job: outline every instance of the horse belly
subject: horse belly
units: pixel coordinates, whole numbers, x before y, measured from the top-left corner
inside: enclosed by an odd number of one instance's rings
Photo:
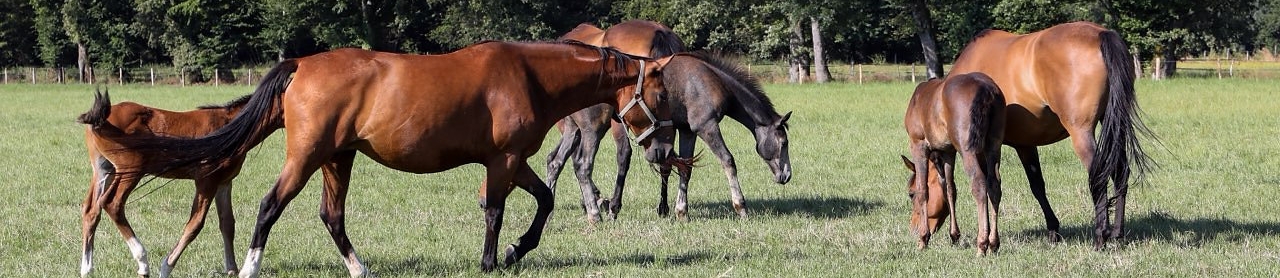
[[[1004,139],[1004,144],[1018,146],[1041,146],[1050,144],[1060,141],[1069,135],[1062,125],[1056,113],[1046,107],[1040,106],[1029,106],[1018,103],[1010,103],[1006,108],[1006,125]]]
[[[377,162],[387,167],[401,171],[420,174],[425,173],[432,173],[445,171],[465,164],[482,162],[480,156],[466,148],[456,143],[468,140],[445,139],[433,140],[429,138],[406,144],[387,144],[387,142],[366,142],[366,144],[360,144],[355,148]]]

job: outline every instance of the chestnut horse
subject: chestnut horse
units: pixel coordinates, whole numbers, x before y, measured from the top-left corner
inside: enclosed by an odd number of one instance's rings
[[[742,216],[746,215],[744,198],[739,187],[734,159],[724,143],[718,124],[726,116],[735,119],[754,133],[757,143],[756,150],[774,173],[774,182],[786,183],[791,176],[786,129],[786,120],[790,115],[779,115],[756,81],[740,67],[705,54],[694,53],[675,55],[662,75],[672,98],[671,107],[675,124],[681,144],[680,156],[686,161],[692,160],[695,141],[694,134],[703,139],[720,160],[728,179],[731,196],[735,210]],[[597,203],[607,207],[610,214],[615,219],[621,207],[623,188],[630,163],[630,149],[624,134],[616,132],[612,135],[618,148],[617,161],[619,168],[612,200],[597,200],[598,191],[591,178],[595,154],[603,133],[610,128],[607,107],[596,106],[579,112],[561,121],[562,138],[559,145],[548,157],[548,184],[554,185],[566,159],[571,155],[575,156],[575,164],[589,221],[599,220],[598,210],[594,210]],[[603,31],[588,24],[582,24],[561,38],[580,39],[586,41],[599,41],[603,45],[615,46],[638,55],[667,56],[683,50],[678,38],[665,26],[650,21],[626,21]],[[688,170],[681,174],[676,204],[677,218],[684,218],[687,206]],[[660,199],[657,212],[664,216],[668,214],[667,189],[670,166],[664,164],[659,171],[662,176]]]
[[[169,168],[192,163],[215,164],[248,151],[256,141],[283,127],[287,133],[285,165],[275,185],[263,198],[253,235],[240,276],[256,277],[269,231],[289,202],[300,192],[310,175],[321,169],[325,180],[320,215],[352,277],[369,274],[347,237],[344,224],[345,200],[354,158],[358,151],[387,167],[411,173],[434,173],[473,163],[485,164],[487,173],[478,195],[486,226],[480,270],[493,271],[497,265],[498,239],[508,195],[516,186],[532,194],[538,206],[528,231],[506,250],[506,265],[514,264],[538,245],[555,197],[525,160],[537,152],[544,137],[557,120],[583,108],[602,103],[637,108],[619,117],[630,124],[631,132],[654,134],[642,140],[648,161],[663,161],[671,150],[672,128],[657,128],[654,123],[670,119],[659,71],[667,61],[631,57],[613,50],[576,43],[528,43],[482,42],[445,55],[414,55],[383,53],[356,49],[341,49],[281,62],[268,73],[243,112],[228,125],[206,137],[194,139],[168,138],[135,141],[132,148],[145,148],[172,158]]]
[[[1123,238],[1125,207],[1130,175],[1135,174],[1139,181],[1150,168],[1151,163],[1138,140],[1139,133],[1152,138],[1151,132],[1141,122],[1134,89],[1134,66],[1125,42],[1116,32],[1088,22],[1076,22],[1058,25],[1031,34],[1019,35],[989,29],[976,36],[960,53],[952,70],[953,75],[980,71],[990,76],[1005,94],[1007,105],[1007,127],[1004,142],[1016,150],[1026,172],[1032,192],[1041,206],[1047,225],[1049,241],[1060,241],[1059,223],[1046,198],[1037,148],[1070,137],[1075,152],[1087,170],[1094,215],[1093,235],[1095,248],[1101,248],[1106,240]],[[1108,178],[1114,183],[1115,194],[1108,199]],[[1110,224],[1109,207],[1114,203],[1115,223]]]
[[[228,123],[249,99],[249,95],[220,106],[203,106],[191,111],[177,112],[148,107],[132,102],[123,102],[111,106],[108,93],[96,93],[92,110],[81,115],[77,121],[87,125],[85,138],[93,174],[82,212],[83,240],[80,276],[87,276],[92,270],[95,233],[100,217],[100,211],[105,209],[126,241],[134,260],[138,263],[138,275],[148,276],[148,261],[145,249],[135,234],[125,215],[125,203],[143,175],[150,174],[165,178],[194,180],[196,189],[189,219],[177,244],[162,261],[160,277],[167,277],[188,244],[192,242],[201,230],[211,202],[216,202],[223,243],[225,272],[235,273],[237,267],[233,253],[234,221],[230,199],[232,180],[240,170],[244,156],[234,157],[227,166],[219,168],[206,165],[197,165],[175,169],[165,172],[144,172],[148,164],[159,163],[144,155],[122,147],[118,140],[159,135],[189,137],[203,136]]]
[[[908,183],[909,196],[912,200],[911,229],[918,237],[918,248],[926,248],[931,235],[949,215],[955,215],[956,188],[953,176],[956,154],[960,153],[965,171],[971,178],[970,186],[976,204],[978,217],[977,248],[980,255],[997,251],[999,247],[998,221],[1001,192],[998,170],[1001,144],[1005,130],[1005,97],[991,78],[980,72],[948,75],[946,79],[932,79],[917,86],[911,98],[904,120],[904,125],[910,140],[909,148],[912,158],[901,157],[913,174]],[[950,235],[953,245],[959,239],[959,228],[955,217],[951,217]]]

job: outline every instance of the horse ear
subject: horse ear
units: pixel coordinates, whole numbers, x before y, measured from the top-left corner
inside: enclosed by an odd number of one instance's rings
[[[789,111],[781,117],[778,121],[778,125],[782,125],[786,124],[793,111]]]
[[[666,57],[660,58],[654,61],[655,64],[653,68],[656,71],[662,71],[674,56],[670,56]]]
[[[914,173],[915,171],[915,165],[911,160],[904,156],[900,155],[905,167]]]

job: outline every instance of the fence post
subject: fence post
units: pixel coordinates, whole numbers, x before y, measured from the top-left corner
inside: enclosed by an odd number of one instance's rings
[[[252,72],[252,68],[247,68],[247,85],[251,86],[253,85]]]
[[[155,73],[154,68],[149,68],[150,75],[149,73],[150,78],[150,82],[151,86],[154,86],[155,84]]]
[[[36,84],[36,70],[33,66],[31,69],[30,67],[31,72],[30,76],[31,80],[31,84]]]
[[[119,85],[123,86],[123,67],[119,68],[118,69],[118,81]]]
[[[915,66],[917,66],[913,63],[910,67],[911,81],[913,83],[917,83],[916,77]]]
[[[857,64],[857,70],[858,82],[859,84],[863,84],[864,80],[863,72],[863,68],[862,64]]]
[[[9,76],[7,67],[5,68],[4,69],[4,84],[8,84]]]
[[[216,87],[218,86],[220,81],[219,75],[219,71],[216,67],[214,70],[214,86]]]
[[[59,84],[64,84],[64,69],[63,67],[59,67],[56,73],[58,75],[57,78]]]
[[[1229,77],[1234,77],[1234,60],[1232,59],[1230,60],[1228,60],[1228,69]]]
[[[186,85],[186,76],[185,71],[183,68],[179,68],[178,70],[180,73],[180,82],[181,86],[185,87]]]

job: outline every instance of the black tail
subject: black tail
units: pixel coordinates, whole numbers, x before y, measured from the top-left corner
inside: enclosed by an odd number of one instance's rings
[[[111,103],[108,91],[99,91],[95,89],[94,102],[89,111],[80,115],[77,120],[80,123],[90,125],[92,128],[97,129],[102,127],[108,123],[108,117],[111,112]]]
[[[650,56],[653,58],[661,58],[687,51],[683,43],[675,33],[668,29],[655,31],[651,44]]]
[[[1105,109],[1101,116],[1100,134],[1096,142],[1096,147],[1089,171],[1091,188],[1099,188],[1105,186],[1109,177],[1117,181],[1117,194],[1125,194],[1128,179],[1131,173],[1139,182],[1151,169],[1153,164],[1143,150],[1138,138],[1139,133],[1148,138],[1155,138],[1151,131],[1142,123],[1134,89],[1135,68],[1125,42],[1116,32],[1109,30],[1100,33],[1101,54],[1107,69],[1107,93]]]
[[[166,137],[152,137],[132,139],[122,143],[131,151],[139,152],[152,158],[154,166],[143,170],[149,173],[160,173],[197,163],[219,165],[228,159],[245,153],[282,126],[281,120],[280,99],[289,83],[291,74],[297,70],[296,60],[285,60],[268,72],[243,109],[230,123],[203,137],[191,139]]]
[[[991,135],[1004,133],[1005,99],[1001,90],[989,76],[980,72],[965,74],[971,77],[978,89],[970,107],[970,117],[969,144],[964,147],[970,150],[986,153],[989,147],[999,148],[1001,139],[994,142],[987,142]]]

